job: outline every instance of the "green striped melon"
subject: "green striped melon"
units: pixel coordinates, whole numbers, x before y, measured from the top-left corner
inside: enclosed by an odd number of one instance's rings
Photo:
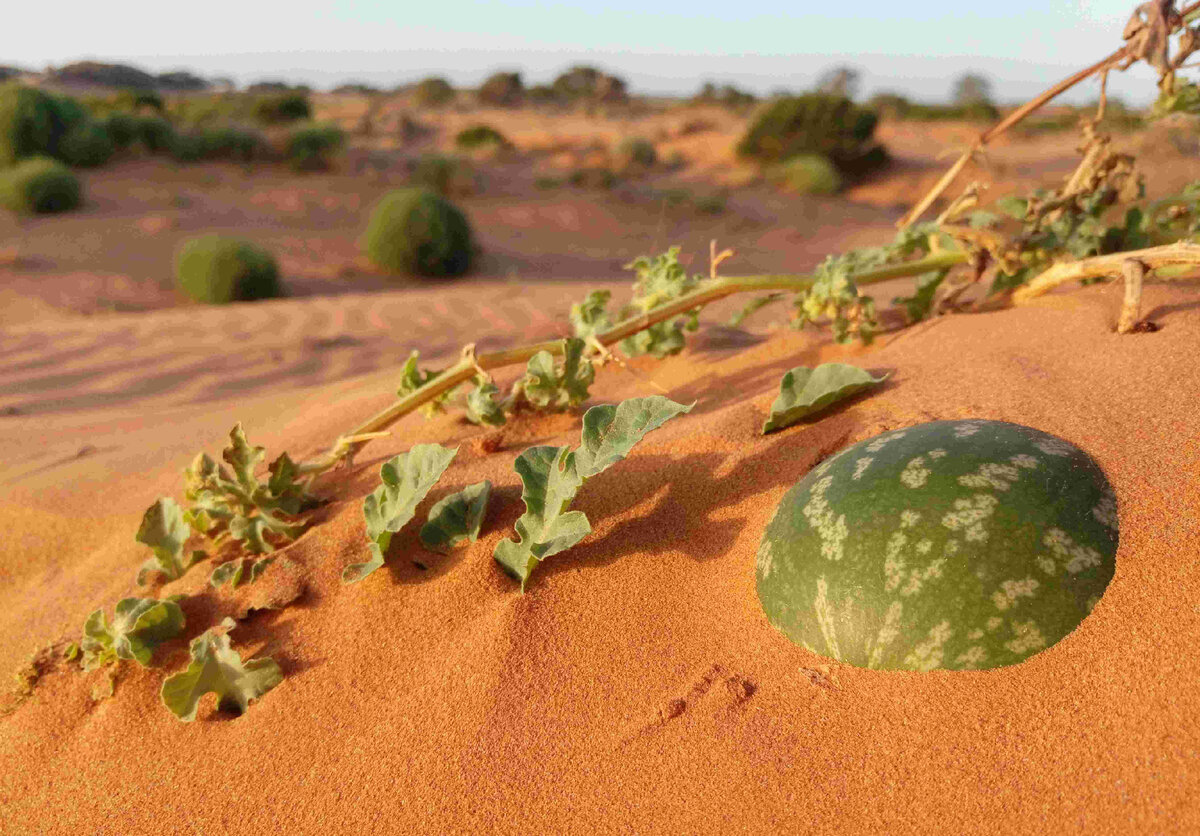
[[[785,494],[765,532],[757,556],[757,590],[768,620],[795,642],[818,654],[861,667],[904,670],[987,669],[1018,663],[1067,636],[1091,612],[1113,575],[1118,541],[1116,499],[1101,469],[1086,453],[1062,439],[1025,426],[985,419],[933,422],[888,432],[851,446],[817,466]]]

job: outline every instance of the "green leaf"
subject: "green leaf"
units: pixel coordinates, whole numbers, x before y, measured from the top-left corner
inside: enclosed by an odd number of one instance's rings
[[[166,678],[161,689],[161,699],[168,709],[185,723],[195,720],[200,699],[209,692],[218,695],[218,709],[244,714],[250,701],[259,698],[280,683],[284,677],[276,661],[268,657],[244,662],[239,654],[231,648],[227,633],[236,625],[232,619],[226,618],[219,627],[207,630],[191,642],[190,649],[191,661],[185,670]]]
[[[893,304],[902,306],[905,310],[906,321],[911,324],[921,321],[928,317],[932,310],[936,292],[948,274],[948,270],[927,273],[917,277],[915,291],[911,297],[893,297]]]
[[[534,569],[544,559],[574,546],[590,533],[591,525],[584,513],[567,510],[583,482],[625,457],[633,446],[651,431],[677,415],[692,409],[659,396],[629,400],[616,407],[608,405],[593,407],[584,415],[583,442],[577,453],[563,447],[538,446],[528,449],[517,458],[514,466],[522,481],[522,497],[526,509],[515,525],[517,538],[502,540],[495,548],[494,557],[508,573],[520,582],[523,591]]]
[[[645,313],[684,296],[697,288],[702,280],[700,276],[689,276],[678,261],[679,247],[671,247],[666,252],[653,257],[642,256],[625,266],[635,272],[634,295],[622,312],[623,317]],[[694,331],[698,326],[698,309],[686,313],[680,318],[657,323],[621,341],[620,348],[631,356],[650,354],[660,358],[678,353],[685,345],[684,330]]]
[[[535,567],[544,559],[574,546],[591,532],[590,522],[582,512],[566,510],[583,481],[575,468],[575,454],[565,447],[538,446],[528,449],[517,458],[514,467],[523,482],[522,496],[526,509],[515,525],[517,540],[502,540],[495,548],[494,557],[508,573],[521,582],[522,592]]]
[[[185,617],[175,600],[160,600],[148,598],[125,598],[117,603],[112,624],[107,623],[102,609],[95,610],[87,619],[80,645],[83,655],[81,664],[84,670],[93,670],[103,665],[122,660],[132,660],[143,666],[147,666],[157,645],[180,634],[185,626]]]
[[[381,469],[382,484],[364,500],[364,513],[371,557],[368,561],[345,566],[342,577],[343,583],[353,583],[361,580],[384,565],[384,556],[394,534],[412,519],[418,505],[437,482],[456,455],[458,448],[448,449],[436,444],[418,445],[386,462]]]
[[[302,479],[298,467],[285,452],[268,466],[269,477],[264,484],[254,474],[265,455],[264,448],[249,445],[239,423],[230,431],[230,444],[222,453],[227,466],[219,464],[205,454],[199,454],[185,473],[186,496],[192,505],[185,514],[185,521],[216,542],[231,536],[249,553],[269,553],[275,548],[268,535],[278,540],[290,541],[298,537],[307,524],[303,519],[292,519],[300,512],[316,502],[307,492],[307,479]]]
[[[411,394],[439,376],[442,372],[425,369],[420,369],[418,365],[419,351],[413,349],[401,370],[401,381],[397,391],[398,397],[405,397]],[[421,412],[427,418],[431,418],[440,413],[445,411],[445,403],[452,393],[448,390],[422,405]]]
[[[453,547],[465,541],[475,542],[478,538],[492,490],[492,482],[485,480],[446,497],[434,505],[430,512],[428,520],[421,529],[419,535],[424,548],[445,554]]]
[[[655,395],[627,400],[618,405],[599,405],[588,410],[583,419],[582,442],[576,454],[576,465],[582,478],[586,479],[598,474],[627,456],[634,446],[647,434],[673,418],[690,411],[695,405],[682,405],[662,396]]]
[[[526,400],[536,408],[554,411],[561,411],[577,405],[587,399],[589,387],[594,379],[595,371],[591,362],[584,358],[586,345],[582,339],[570,338],[563,341],[563,352],[561,361],[557,361],[549,351],[539,351],[528,362],[525,376],[519,387]]]
[[[611,322],[606,307],[611,298],[611,291],[605,290],[598,290],[590,292],[582,303],[574,303],[570,308],[569,319],[574,332],[574,336],[585,341],[611,326]]]
[[[780,386],[780,393],[772,405],[770,414],[761,431],[765,434],[787,427],[838,402],[863,390],[884,382],[888,375],[876,379],[862,369],[846,364],[828,363],[811,370],[804,366],[797,367],[784,374]]]
[[[478,377],[475,387],[467,396],[466,418],[471,422],[478,425],[500,426],[506,423],[506,417],[503,404],[497,401],[495,397],[499,391],[492,381],[484,377]]]
[[[999,199],[995,204],[997,209],[1001,212],[1019,221],[1024,221],[1027,215],[1029,203],[1028,199],[1011,196]]]
[[[136,582],[140,585],[144,584],[152,572],[160,572],[170,581],[181,577],[194,560],[184,558],[184,546],[191,534],[191,530],[180,508],[174,500],[168,497],[157,500],[145,513],[136,536],[137,541],[148,546],[153,550],[154,556],[146,561],[139,571]]]
[[[220,565],[211,573],[209,582],[212,587],[217,588],[225,584],[229,584],[231,588],[237,588],[245,578],[251,583],[257,580],[265,569],[274,561],[276,557],[266,557],[253,560],[249,558],[236,558]],[[247,577],[245,570],[248,562],[250,569]]]

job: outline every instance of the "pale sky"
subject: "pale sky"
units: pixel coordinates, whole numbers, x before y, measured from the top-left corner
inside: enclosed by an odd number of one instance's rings
[[[56,3],[16,3],[5,10],[0,63],[36,68],[87,58],[132,63],[155,72],[185,67],[206,76],[227,75],[242,83],[272,77],[326,88],[353,79],[390,87],[435,72],[467,86],[497,69],[521,69],[528,83],[547,81],[572,63],[593,63],[628,79],[636,92],[690,93],[704,80],[732,81],[756,92],[809,87],[824,67],[845,62],[862,70],[864,94],[892,88],[930,99],[945,98],[956,75],[974,69],[991,77],[999,99],[1022,99],[1120,46],[1120,32],[1135,3],[1125,0],[1012,0],[999,3],[971,3],[960,0],[860,0],[856,3],[809,0],[604,0],[587,4],[521,0],[440,0],[376,2],[217,0],[185,5],[131,0],[103,3],[62,0]],[[1115,93],[1143,102],[1152,97],[1152,75],[1142,68],[1110,83]],[[1075,100],[1095,97],[1095,85],[1080,90]]]

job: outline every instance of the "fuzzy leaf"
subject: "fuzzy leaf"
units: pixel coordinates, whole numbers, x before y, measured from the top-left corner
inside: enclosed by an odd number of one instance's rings
[[[598,290],[590,292],[583,302],[572,304],[569,315],[569,320],[573,328],[575,337],[584,340],[594,336],[598,332],[606,329],[612,325],[606,308],[611,298],[611,291],[605,290]]]
[[[770,414],[761,431],[765,434],[787,427],[810,415],[821,411],[835,403],[885,381],[888,375],[875,379],[867,372],[851,365],[836,363],[826,363],[812,370],[802,366],[789,370],[781,380],[780,393],[772,405]]]
[[[478,538],[491,494],[492,486],[490,481],[485,480],[444,498],[434,505],[430,512],[428,520],[420,531],[420,540],[427,549],[445,554],[453,547],[465,541],[475,542]]]
[[[168,497],[157,500],[145,513],[136,536],[137,541],[151,547],[155,556],[146,561],[139,571],[136,582],[143,585],[152,572],[160,572],[169,580],[179,579],[196,558],[184,559],[184,545],[192,533],[182,511],[175,501]]]
[[[212,587],[217,588],[228,583],[232,588],[236,588],[240,583],[244,572],[244,560],[240,558],[235,558],[216,567],[210,575],[209,583]]]
[[[466,418],[471,422],[478,425],[500,426],[506,423],[506,417],[502,403],[496,401],[495,396],[499,391],[492,381],[482,377],[477,379],[475,388],[468,394],[467,401]]]
[[[640,257],[625,267],[635,271],[634,295],[622,312],[623,316],[645,313],[688,294],[699,286],[701,277],[688,275],[678,261],[679,247],[671,247],[666,252],[653,257]],[[661,358],[680,352],[685,344],[684,330],[693,331],[698,327],[698,311],[693,310],[676,319],[657,323],[621,341],[620,348],[631,356],[650,354]]]
[[[258,486],[258,481],[254,474],[259,464],[265,458],[265,447],[249,445],[240,422],[233,427],[230,433],[230,445],[223,452],[223,458],[232,469],[234,476],[247,495],[251,495]]]
[[[522,481],[522,496],[526,509],[515,525],[517,538],[499,541],[493,556],[509,574],[521,582],[522,592],[534,569],[544,559],[574,546],[590,533],[591,525],[584,513],[567,510],[583,482],[625,457],[639,440],[671,418],[691,409],[659,396],[629,400],[616,407],[609,405],[594,407],[584,415],[583,443],[576,453],[565,447],[538,446],[528,449],[516,459],[515,468]]]
[[[418,445],[386,462],[381,469],[382,484],[364,500],[364,513],[371,557],[367,562],[348,565],[344,570],[342,578],[344,583],[352,583],[363,579],[384,564],[384,557],[393,535],[412,519],[418,505],[437,482],[457,453],[457,449],[448,449],[436,444]]]
[[[673,418],[690,411],[695,404],[684,406],[661,395],[626,400],[618,406],[602,405],[589,409],[583,419],[582,442],[576,454],[576,467],[584,480],[596,475],[623,459],[644,436]]]
[[[401,370],[401,381],[397,391],[398,397],[405,397],[439,376],[441,372],[418,368],[419,351],[413,349]],[[445,410],[444,404],[451,394],[448,390],[422,405],[421,412],[427,418],[431,418]]]
[[[563,341],[563,354],[561,364],[556,362],[554,356],[548,351],[538,352],[528,361],[526,375],[520,386],[526,399],[537,408],[559,411],[578,405],[587,399],[589,387],[594,380],[595,370],[591,363],[584,358],[585,342],[574,337]]]
[[[185,617],[175,600],[160,600],[148,598],[125,598],[117,603],[112,624],[107,623],[102,609],[95,610],[87,620],[79,647],[83,651],[82,668],[89,671],[118,660],[132,660],[143,666],[148,666],[155,646],[180,634],[185,626]]]
[[[508,573],[521,582],[523,590],[534,568],[544,559],[572,547],[590,533],[591,525],[583,512],[566,510],[583,481],[575,468],[575,454],[565,447],[538,446],[528,449],[517,458],[514,466],[523,483],[522,498],[526,507],[525,513],[516,521],[517,540],[502,540],[495,548],[494,557]]]
[[[192,641],[190,647],[191,661],[185,670],[166,678],[161,689],[161,699],[168,709],[184,722],[195,720],[200,699],[208,693],[216,693],[218,697],[218,708],[243,714],[251,700],[259,698],[281,682],[283,677],[278,664],[268,657],[244,662],[239,654],[231,648],[227,633],[236,625],[232,619],[226,618],[218,628],[209,629]]]
[[[915,291],[911,297],[897,297],[892,299],[893,303],[901,306],[905,309],[906,321],[911,324],[921,321],[928,317],[932,310],[936,293],[949,271],[938,271],[921,275],[917,278]]]

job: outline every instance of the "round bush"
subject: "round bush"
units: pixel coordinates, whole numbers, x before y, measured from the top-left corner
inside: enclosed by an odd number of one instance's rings
[[[457,147],[464,150],[473,150],[488,147],[505,148],[510,144],[502,133],[488,125],[481,124],[465,128],[457,134],[455,141]]]
[[[201,132],[191,132],[185,133],[173,134],[171,138],[170,153],[173,159],[182,163],[190,163],[202,160],[208,155],[209,145],[205,134]]]
[[[55,153],[57,142],[62,130],[51,96],[40,90],[15,83],[0,84],[0,166],[9,166],[24,158],[38,155],[51,156]]]
[[[45,157],[33,157],[23,160],[12,167],[0,172],[0,203],[12,211],[35,213],[50,213],[66,211],[76,208],[81,201],[81,188],[79,179],[69,168],[58,161]]]
[[[344,142],[344,133],[334,125],[311,124],[298,127],[292,130],[288,137],[286,152],[289,165],[295,170],[300,171],[326,170],[331,167],[334,154],[340,149]]]
[[[1089,615],[1113,577],[1118,540],[1117,501],[1102,471],[1086,453],[1062,439],[1025,426],[989,420],[936,421],[886,433],[853,445],[816,467],[785,494],[765,532],[758,553],[756,578],[759,597],[769,621],[794,641],[813,652],[857,666],[881,669],[986,669],[1015,664],[1063,639]]]
[[[87,111],[78,101],[71,97],[60,95],[50,96],[50,103],[63,136],[89,123],[91,119]]]
[[[379,267],[394,273],[412,274],[435,277],[460,275],[469,269],[473,249],[471,229],[463,213],[450,202],[430,190],[418,188],[410,188],[389,193],[373,209],[362,243],[370,260]]]
[[[94,167],[106,164],[115,152],[114,144],[104,126],[98,122],[86,121],[78,124],[67,132],[60,142],[58,150],[60,159],[72,166],[81,167]]]
[[[256,102],[254,108],[254,116],[261,121],[273,124],[305,120],[311,118],[311,109],[307,97],[300,93],[285,93],[277,95],[264,97]]]
[[[176,259],[175,270],[177,283],[181,290],[196,301],[212,304],[263,299],[281,296],[276,262],[269,252],[245,240],[217,235],[208,235],[188,241],[180,250]]]
[[[104,127],[115,148],[125,150],[138,138],[138,126],[136,118],[127,113],[117,112],[108,115],[101,123]]]
[[[252,161],[260,152],[263,146],[263,140],[257,132],[226,126],[203,131],[204,152],[205,158],[223,159],[246,162]]]
[[[455,90],[446,79],[439,77],[430,77],[418,82],[413,91],[414,99],[419,106],[430,107],[436,107],[450,103],[455,97]]]
[[[784,162],[771,171],[770,177],[772,181],[787,189],[798,193],[828,195],[838,192],[842,186],[842,176],[827,158],[816,155],[800,155]]]
[[[640,137],[632,137],[622,140],[617,149],[617,156],[619,164],[622,168],[636,167],[649,168],[655,165],[657,161],[657,155],[655,147],[650,141]]]
[[[175,143],[175,131],[170,122],[159,116],[143,116],[136,117],[137,137],[146,149],[152,153],[158,153],[170,151]]]
[[[872,140],[878,120],[876,113],[840,96],[814,93],[801,96],[777,99],[759,114],[737,146],[738,156],[764,163],[777,163],[799,155],[819,155],[827,158],[846,176],[864,175],[887,161],[886,150]]]

